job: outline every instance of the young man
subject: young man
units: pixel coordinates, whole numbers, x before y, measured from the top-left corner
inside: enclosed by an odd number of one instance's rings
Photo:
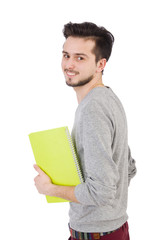
[[[53,184],[48,176],[36,165],[34,166],[39,174],[35,179],[35,184],[39,193],[63,198],[71,201],[69,214],[70,218],[69,224],[71,236],[69,239],[77,239],[128,240],[129,236],[127,220],[128,216],[126,212],[127,206],[128,187],[131,179],[136,173],[135,161],[131,156],[130,149],[128,145],[127,122],[124,110],[122,104],[111,88],[104,86],[102,79],[102,75],[106,64],[111,54],[114,36],[103,27],[99,27],[92,23],[85,22],[81,24],[75,24],[69,23],[64,26],[64,35],[66,39],[63,47],[62,70],[63,70],[67,85],[73,87],[76,93],[79,106],[76,111],[74,126],[72,132],[72,136],[79,158],[85,181],[75,187],[59,186]]]

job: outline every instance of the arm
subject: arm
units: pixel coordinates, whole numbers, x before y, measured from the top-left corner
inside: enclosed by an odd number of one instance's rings
[[[130,184],[131,179],[135,176],[137,171],[135,163],[135,160],[132,158],[130,149],[128,146],[128,184]]]
[[[73,202],[79,203],[75,196],[74,192],[75,186],[61,186],[53,184],[49,176],[42,171],[37,165],[34,165],[35,170],[39,173],[39,175],[35,177],[34,182],[35,180],[35,185],[39,193],[42,194],[46,195],[51,196],[59,197]]]
[[[89,105],[87,105],[87,109],[84,109],[81,115],[80,123],[79,124],[80,128],[78,131],[80,135],[81,143],[80,150],[83,154],[85,182],[76,186],[75,191],[75,196],[81,203],[85,205],[104,206],[109,205],[113,206],[116,196],[117,186],[119,179],[119,174],[118,167],[113,158],[112,147],[112,143],[114,135],[114,129],[112,119],[109,115],[104,112],[102,106],[95,101],[91,101]]]
[[[91,102],[87,109],[83,112],[82,116],[82,120],[79,125],[80,127],[80,136],[82,140],[82,146],[84,154],[84,157],[86,176],[85,182],[74,187],[60,186],[54,185],[48,177],[42,170],[38,170],[40,177],[35,178],[35,183],[37,188],[40,193],[51,196],[60,197],[74,202],[79,203],[86,205],[102,206],[105,205],[112,205],[115,199],[116,195],[117,185],[119,178],[119,174],[117,166],[112,158],[112,148],[111,148],[114,131],[111,119],[103,113],[103,108],[95,102]],[[45,184],[45,180],[49,184]]]

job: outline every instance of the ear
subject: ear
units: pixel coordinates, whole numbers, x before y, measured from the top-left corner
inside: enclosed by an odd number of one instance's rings
[[[104,69],[106,65],[106,61],[107,62],[105,58],[103,58],[99,60],[97,64],[97,72],[102,72]]]

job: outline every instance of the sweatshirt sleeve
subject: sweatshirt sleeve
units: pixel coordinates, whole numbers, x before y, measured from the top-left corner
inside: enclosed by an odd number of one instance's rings
[[[85,182],[76,186],[75,191],[75,195],[78,200],[81,204],[88,205],[102,206],[107,205],[113,205],[113,201],[115,200],[117,185],[119,178],[119,174],[118,169],[115,163],[112,158],[112,151],[111,147],[112,143],[114,129],[113,128],[113,124],[111,119],[102,109],[100,105],[96,102],[92,101],[87,111],[83,111],[82,120],[80,123],[80,133],[82,137],[81,143],[83,148],[85,168],[84,167],[85,175]]]
[[[130,184],[131,179],[135,176],[137,171],[136,167],[136,163],[134,159],[133,159],[131,155],[131,151],[129,147],[128,148],[128,182],[129,186]]]

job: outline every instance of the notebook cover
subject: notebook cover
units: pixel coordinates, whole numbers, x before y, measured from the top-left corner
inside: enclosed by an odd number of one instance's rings
[[[68,132],[69,132],[68,127],[62,127],[58,128],[36,132],[29,134],[29,138],[37,165],[49,176],[54,184],[68,186],[75,186],[81,183],[81,180],[75,163],[73,154],[70,145],[70,141],[67,136]],[[59,202],[69,202],[69,201],[58,197],[46,196],[46,197],[48,203]]]

